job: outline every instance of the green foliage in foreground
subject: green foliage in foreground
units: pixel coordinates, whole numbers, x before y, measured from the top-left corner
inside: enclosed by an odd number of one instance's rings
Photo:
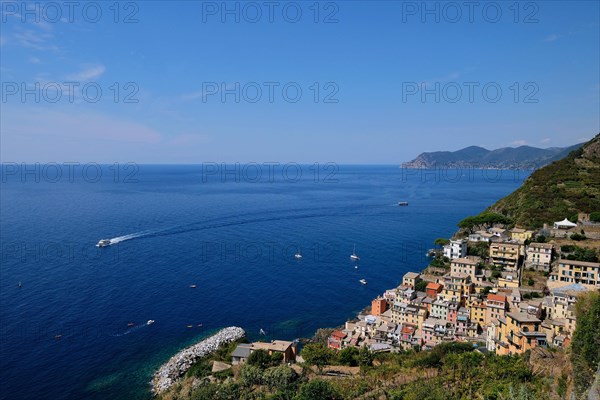
[[[577,324],[571,346],[571,359],[574,370],[578,372],[574,374],[576,390],[580,394],[589,387],[599,366],[600,360],[600,293],[591,291],[577,301]]]
[[[237,380],[227,379],[214,383],[204,381],[185,395],[181,393],[169,398],[186,399],[233,399],[342,400],[359,398],[376,399],[382,396],[389,399],[406,400],[452,400],[475,399],[498,400],[558,399],[552,389],[552,380],[547,377],[533,375],[528,364],[528,356],[497,356],[493,354],[483,354],[472,351],[473,346],[466,344],[450,343],[430,351],[377,354],[370,354],[368,358],[378,361],[369,366],[364,362],[360,374],[351,377],[330,379],[315,375],[299,375],[290,367],[283,365],[262,370],[256,366],[244,365]],[[422,375],[426,368],[430,373],[426,378]]]

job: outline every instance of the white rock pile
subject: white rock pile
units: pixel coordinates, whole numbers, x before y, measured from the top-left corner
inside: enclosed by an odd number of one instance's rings
[[[245,331],[239,327],[229,327],[221,330],[212,336],[177,353],[154,374],[153,383],[153,392],[158,394],[168,390],[172,385],[176,383],[177,379],[185,374],[188,369],[199,359],[215,351],[222,345],[240,339],[245,336]]]

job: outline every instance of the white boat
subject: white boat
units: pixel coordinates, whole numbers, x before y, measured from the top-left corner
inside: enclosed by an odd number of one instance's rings
[[[149,325],[153,324],[155,321],[153,320],[148,320],[146,324]]]
[[[97,247],[105,247],[111,245],[111,240],[109,239],[101,239],[96,246]]]
[[[358,255],[356,255],[355,246],[354,244],[354,249],[352,255],[349,257],[353,260],[358,260],[360,259]]]
[[[404,201],[400,201],[399,203],[398,201],[398,206],[408,206],[408,202]]]
[[[293,256],[297,259],[302,259],[302,256],[299,249],[298,249],[295,255]]]
[[[364,285],[367,285],[367,281],[364,279],[360,279],[359,282]]]

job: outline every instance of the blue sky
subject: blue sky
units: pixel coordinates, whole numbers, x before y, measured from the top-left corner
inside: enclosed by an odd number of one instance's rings
[[[493,148],[526,144],[540,147],[567,146],[590,138],[600,131],[600,33],[599,1],[575,1],[503,2],[479,2],[471,16],[464,3],[430,2],[426,6],[435,13],[423,14],[422,2],[372,2],[350,1],[326,2],[276,2],[270,22],[269,8],[262,3],[229,2],[227,7],[240,13],[223,14],[222,2],[176,2],[146,1],[120,3],[117,16],[113,3],[81,3],[71,11],[62,2],[40,3],[2,2],[0,71],[2,76],[1,157],[3,162],[126,162],[149,163],[262,162],[402,163],[424,151],[455,150],[471,145]],[[22,89],[39,83],[38,93],[23,96]],[[76,82],[71,102],[67,82]],[[98,86],[103,95],[92,103]],[[59,91],[62,99],[52,103]],[[23,7],[36,11],[27,15]],[[303,96],[295,98],[299,87]],[[80,90],[87,83],[89,92]]]

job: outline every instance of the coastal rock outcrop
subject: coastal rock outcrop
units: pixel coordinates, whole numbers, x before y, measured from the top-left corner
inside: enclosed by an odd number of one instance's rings
[[[208,338],[177,353],[154,374],[153,383],[153,392],[158,394],[168,390],[172,385],[176,383],[177,379],[185,374],[188,369],[199,359],[217,350],[221,345],[238,340],[245,336],[245,331],[239,327],[229,327],[221,330]]]

